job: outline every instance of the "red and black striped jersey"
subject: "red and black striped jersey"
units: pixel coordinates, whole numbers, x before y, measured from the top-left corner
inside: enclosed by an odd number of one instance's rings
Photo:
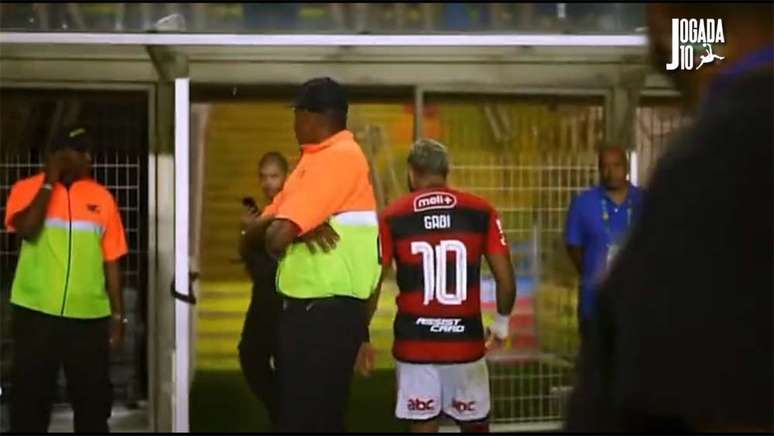
[[[480,274],[482,254],[503,254],[509,249],[497,213],[487,201],[476,196],[449,188],[434,188],[411,193],[397,200],[385,209],[380,217],[380,243],[382,264],[389,267],[395,260],[399,292],[397,303],[398,311],[394,324],[394,337],[393,356],[400,361],[420,363],[457,363],[477,360],[485,354],[484,335],[480,307]]]

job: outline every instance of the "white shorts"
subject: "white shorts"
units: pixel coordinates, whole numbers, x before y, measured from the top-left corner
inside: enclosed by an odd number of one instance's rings
[[[459,364],[417,364],[398,361],[396,365],[398,392],[395,414],[397,418],[411,420],[428,420],[438,417],[442,412],[458,422],[478,421],[486,418],[490,411],[490,396],[488,370],[485,357],[477,361]]]

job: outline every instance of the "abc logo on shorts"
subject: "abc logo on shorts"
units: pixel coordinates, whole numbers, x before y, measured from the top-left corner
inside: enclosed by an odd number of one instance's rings
[[[418,399],[408,399],[408,411],[430,411],[434,409],[434,400],[430,399],[425,401]]]

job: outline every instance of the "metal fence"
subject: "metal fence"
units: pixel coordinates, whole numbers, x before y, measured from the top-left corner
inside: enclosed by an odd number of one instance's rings
[[[452,185],[490,199],[502,217],[505,231],[510,242],[517,276],[519,297],[512,319],[512,336],[509,349],[488,356],[492,397],[492,421],[496,430],[544,430],[558,427],[564,415],[566,400],[573,384],[574,361],[579,345],[577,330],[577,276],[567,258],[562,237],[567,209],[573,196],[598,181],[596,145],[603,136],[604,114],[601,104],[569,100],[558,103],[563,109],[551,110],[538,101],[520,101],[515,96],[511,103],[478,101],[478,108],[458,108],[460,115],[469,121],[464,124],[447,113],[447,124],[456,124],[438,132],[452,144],[455,139],[466,142],[466,146],[453,152]],[[666,149],[670,136],[689,121],[674,99],[645,99],[637,110],[636,143],[638,184],[644,186],[657,162]],[[487,134],[474,131],[476,112],[481,112],[491,125],[491,140],[497,145],[475,143],[486,141]],[[531,134],[525,135],[522,129],[529,129]]]
[[[643,98],[635,114],[635,134],[638,169],[638,178],[639,184],[645,186],[648,182],[656,163],[666,150],[669,138],[681,128],[690,123],[690,119],[677,103],[676,98]]]
[[[453,166],[452,173],[455,186],[485,197],[493,197],[492,192],[499,192],[499,199],[494,200],[495,206],[501,215],[507,237],[511,244],[519,295],[513,316],[511,345],[503,352],[494,353],[489,356],[491,389],[493,398],[492,422],[496,424],[553,424],[562,418],[562,394],[570,384],[574,356],[577,350],[576,288],[574,274],[568,270],[562,239],[566,211],[572,195],[587,188],[595,182],[597,175],[596,154],[588,151],[543,153],[535,155],[521,153],[507,154]],[[484,273],[484,281],[490,280]]]
[[[37,173],[42,169],[41,158],[46,136],[60,111],[54,109],[63,98],[79,100],[82,117],[92,129],[98,146],[93,155],[93,177],[110,190],[119,206],[130,252],[122,261],[125,308],[129,321],[124,349],[111,356],[111,376],[116,400],[132,407],[147,396],[145,339],[147,282],[148,224],[147,182],[148,178],[147,112],[143,97],[130,96],[129,102],[121,96],[92,95],[88,92],[70,93],[36,90],[3,90],[4,104],[27,109],[3,111],[3,128],[10,123],[19,123],[16,129],[3,129],[0,138],[3,147],[0,156],[0,216],[5,216],[5,208],[13,183]],[[2,329],[0,333],[0,385],[4,394],[0,398],[4,406],[13,388],[9,377],[13,343],[10,333],[10,294],[20,243],[3,225],[0,229],[0,311]],[[66,401],[66,392],[60,371],[57,401]],[[24,132],[35,132],[40,135],[26,136]]]
[[[577,303],[577,277],[566,255],[562,238],[566,212],[572,196],[594,184],[598,178],[595,148],[604,136],[604,112],[602,99],[566,97],[436,96],[427,97],[428,113],[424,120],[426,135],[439,138],[450,148],[452,163],[450,182],[453,186],[488,199],[500,213],[504,231],[509,241],[517,280],[518,296],[511,323],[512,335],[504,350],[488,354],[494,430],[543,430],[558,427],[563,415],[563,402],[571,384],[574,359],[578,344],[576,311]],[[494,310],[494,285],[490,272],[482,271],[482,301],[487,318]]]

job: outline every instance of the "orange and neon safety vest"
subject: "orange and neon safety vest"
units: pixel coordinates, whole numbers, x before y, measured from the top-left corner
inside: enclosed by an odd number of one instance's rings
[[[116,260],[127,253],[127,245],[118,207],[110,192],[94,180],[84,179],[75,182],[68,188],[59,183],[55,184],[46,213],[44,226],[34,241],[23,240],[11,294],[11,303],[51,315],[72,318],[89,319],[109,316],[111,312],[109,298],[106,290],[104,263]],[[11,222],[14,215],[28,207],[44,183],[44,173],[19,181],[13,186],[7,203],[5,225],[9,232],[15,231]]]

